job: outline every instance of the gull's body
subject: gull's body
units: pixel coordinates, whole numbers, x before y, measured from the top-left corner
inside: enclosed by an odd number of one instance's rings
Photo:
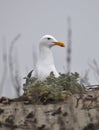
[[[35,67],[34,73],[33,76],[37,78],[39,80],[43,80],[48,76],[49,76],[51,72],[53,72],[55,76],[56,77],[60,76],[59,75],[55,67],[52,53],[51,48],[52,47],[56,45],[58,45],[62,47],[64,47],[64,44],[62,42],[58,42],[55,38],[49,35],[47,35],[43,36],[40,40],[39,47],[39,55],[37,63]]]

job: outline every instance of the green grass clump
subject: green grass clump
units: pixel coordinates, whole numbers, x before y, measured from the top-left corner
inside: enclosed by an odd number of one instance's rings
[[[32,102],[35,103],[39,104],[40,103],[48,103],[52,102],[63,101],[67,99],[68,97],[73,96],[71,95],[75,93],[79,93],[79,94],[83,92],[84,91],[82,87],[78,81],[79,79],[79,74],[75,72],[76,73],[66,74],[61,74],[60,72],[60,75],[57,79],[52,72],[50,75],[50,76],[47,77],[46,80],[42,81],[39,81],[35,78],[34,77],[26,79],[29,81],[25,84],[24,85],[24,94],[25,94],[31,97],[32,98]]]

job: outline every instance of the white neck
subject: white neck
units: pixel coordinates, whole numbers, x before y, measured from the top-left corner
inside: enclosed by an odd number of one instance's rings
[[[49,65],[54,63],[53,58],[52,51],[51,53],[51,48],[45,47],[43,46],[39,48],[39,54],[40,60],[39,58],[40,62],[43,62],[45,64],[49,64]]]

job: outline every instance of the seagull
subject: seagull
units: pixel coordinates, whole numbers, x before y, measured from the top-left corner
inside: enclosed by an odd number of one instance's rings
[[[32,76],[37,78],[37,79],[42,81],[46,79],[46,77],[48,77],[52,71],[54,75],[56,77],[60,76],[59,75],[59,73],[58,73],[54,64],[53,54],[52,53],[51,49],[54,45],[55,46],[65,47],[64,43],[62,42],[57,41],[53,36],[49,35],[45,35],[40,39],[39,44],[39,54],[37,62],[34,69],[33,74]]]

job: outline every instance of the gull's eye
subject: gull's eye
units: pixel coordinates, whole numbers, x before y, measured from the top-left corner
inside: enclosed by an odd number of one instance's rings
[[[49,37],[46,39],[51,40],[51,38]]]

